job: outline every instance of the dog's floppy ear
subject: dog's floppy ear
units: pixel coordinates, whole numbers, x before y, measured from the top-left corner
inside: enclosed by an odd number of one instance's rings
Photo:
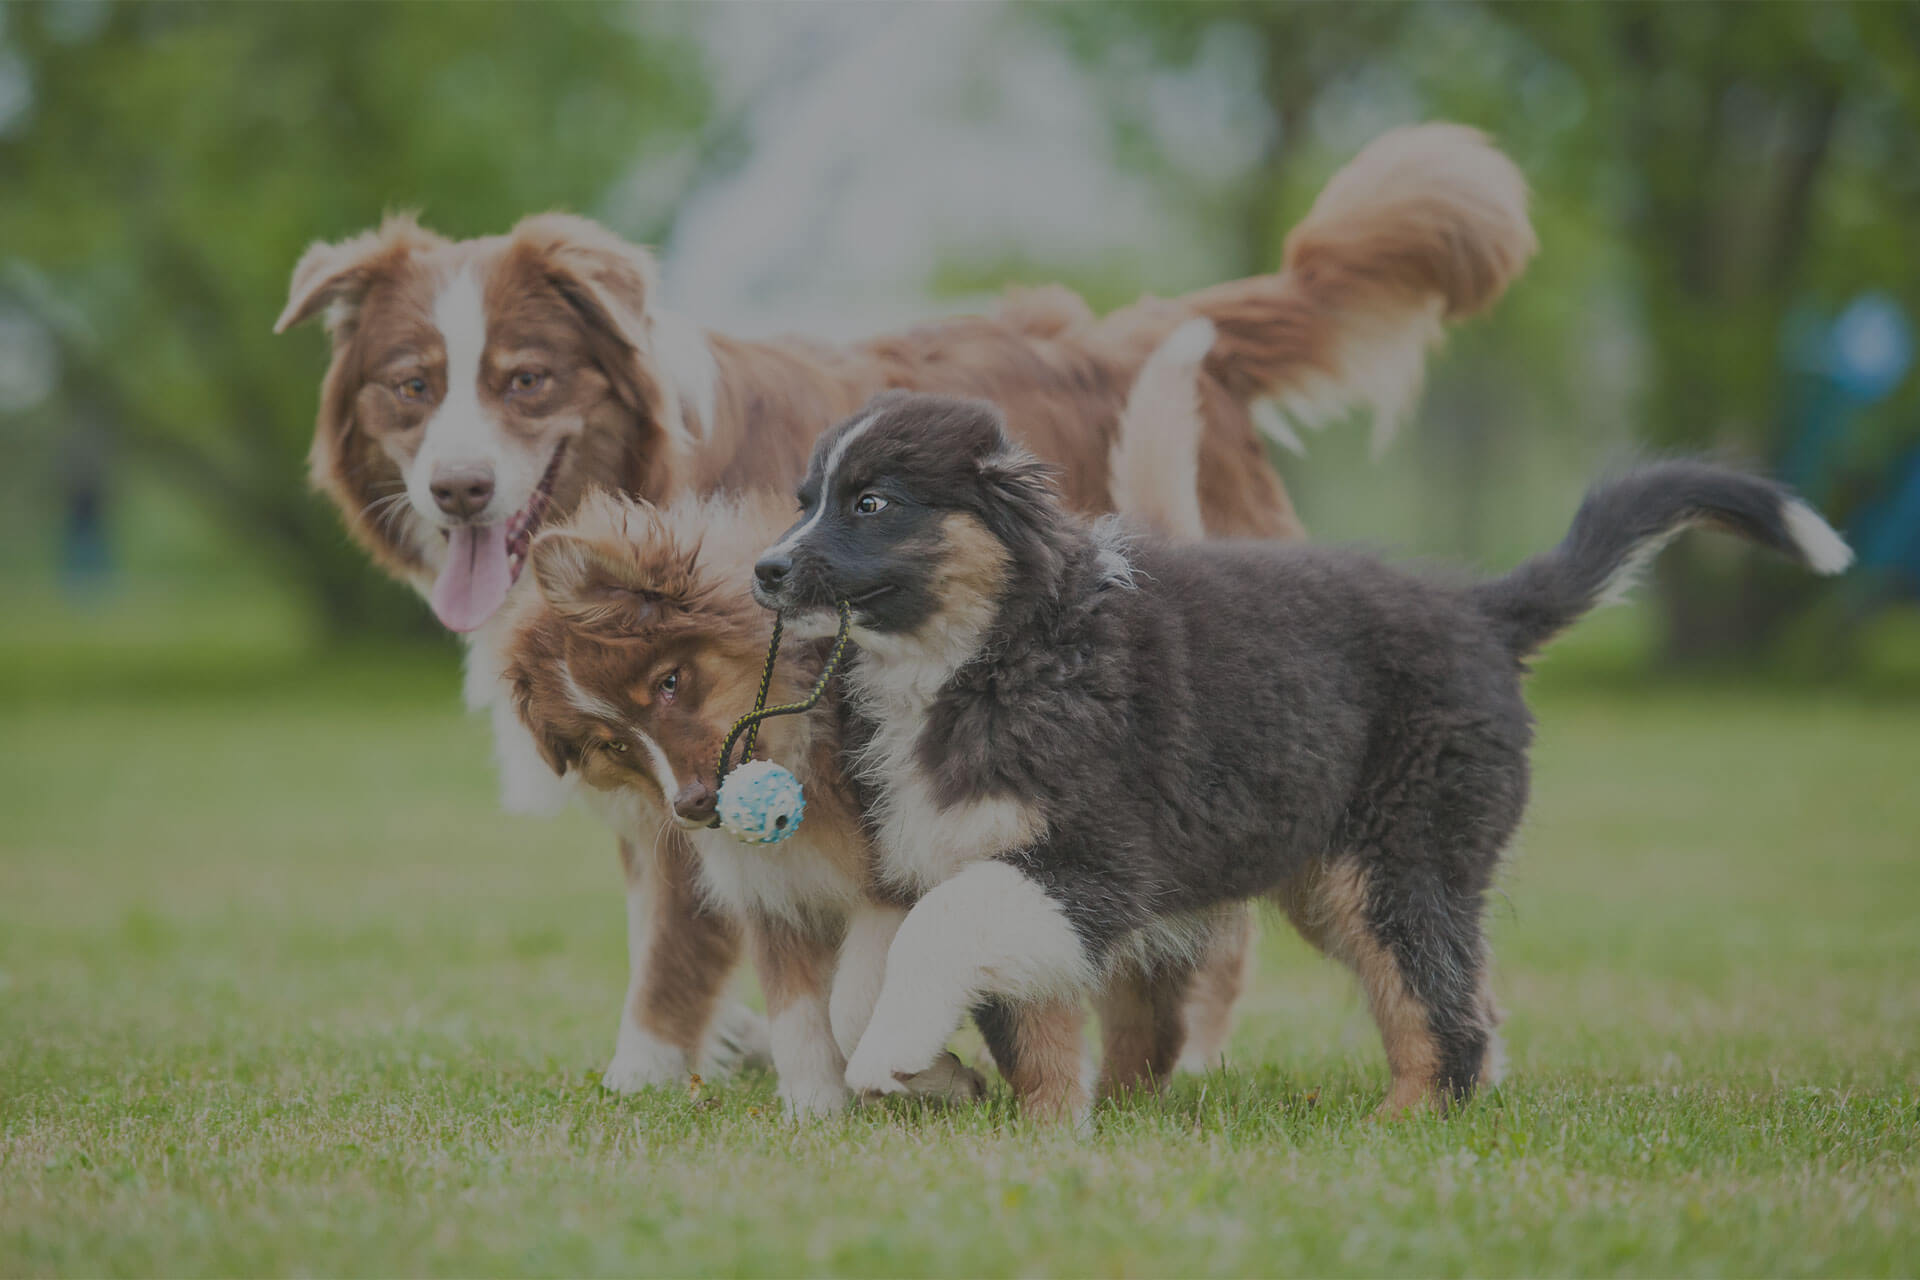
[[[531,567],[542,595],[556,612],[576,625],[598,630],[638,631],[664,614],[670,603],[655,583],[644,580],[632,559],[599,541],[563,529],[544,532],[535,539],[529,553]]]
[[[653,255],[586,218],[553,212],[522,219],[511,233],[517,250],[536,255],[539,271],[582,321],[590,336],[594,358],[628,407],[645,416],[681,445],[689,439],[676,389],[656,368],[653,322],[649,310],[659,282]]]
[[[338,333],[357,311],[358,304],[379,274],[410,254],[445,246],[451,242],[419,226],[411,215],[395,214],[385,217],[380,227],[339,243],[314,242],[302,255],[292,273],[287,302],[273,329],[279,334],[325,310],[328,331]]]
[[[542,758],[558,777],[565,777],[572,761],[567,745],[557,732],[549,728],[542,731],[533,732],[532,736]]]
[[[550,724],[537,721],[532,712],[533,682],[527,670],[516,660],[506,673],[511,688],[514,707],[542,759],[557,776],[564,777],[572,761],[567,743]]]

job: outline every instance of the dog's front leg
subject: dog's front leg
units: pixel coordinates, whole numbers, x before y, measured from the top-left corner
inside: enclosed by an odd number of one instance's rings
[[[683,1081],[690,1070],[724,1070],[765,1047],[764,1023],[741,1006],[715,1012],[741,951],[739,930],[733,922],[709,910],[700,899],[695,882],[694,855],[679,832],[669,832],[651,848],[625,838],[620,842],[627,883],[630,979],[612,1061],[603,1078],[603,1087],[622,1093]]]
[[[843,1056],[850,1057],[872,1018],[886,972],[887,953],[908,913],[904,908],[871,903],[855,911],[848,926],[834,978],[830,1004],[830,1016],[834,1037]]]
[[[789,1117],[804,1119],[829,1114],[843,1107],[849,1095],[844,1082],[844,1057],[834,1041],[828,1014],[828,992],[835,961],[834,940],[782,921],[762,916],[751,920],[749,927],[756,967],[767,1003],[772,1055],[778,1076],[778,1095]]]
[[[1001,996],[1018,1000],[1070,995],[1087,989],[1095,966],[1084,945],[1059,905],[1039,885],[1006,862],[990,861],[972,865],[928,893],[907,915],[887,953],[884,979],[874,1013],[848,1064],[846,1079],[850,1087],[869,1094],[907,1092],[910,1080],[934,1061],[965,1011],[986,996]]]

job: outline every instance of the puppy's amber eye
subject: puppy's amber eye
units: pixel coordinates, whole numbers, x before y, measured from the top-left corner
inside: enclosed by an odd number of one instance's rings
[[[889,504],[887,499],[876,493],[867,493],[861,495],[854,503],[855,512],[865,515],[875,514],[886,508]]]
[[[550,375],[541,370],[523,369],[512,374],[509,385],[511,391],[521,394],[529,394],[541,390],[548,382]]]
[[[615,739],[602,744],[606,750],[617,755],[625,755],[629,750],[629,745],[625,740]]]
[[[677,669],[669,672],[658,681],[656,687],[662,701],[666,703],[673,702],[681,683],[680,674]]]
[[[415,376],[402,381],[395,387],[398,394],[403,400],[414,401],[421,400],[427,395],[428,385],[425,379]]]

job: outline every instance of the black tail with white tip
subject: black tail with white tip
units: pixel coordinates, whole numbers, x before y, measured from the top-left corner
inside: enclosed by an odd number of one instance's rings
[[[1854,555],[1842,538],[1813,509],[1784,485],[1720,466],[1694,461],[1670,461],[1649,465],[1593,487],[1585,497],[1564,540],[1551,551],[1528,560],[1510,574],[1474,588],[1476,603],[1501,625],[1516,656],[1527,657],[1594,607],[1624,598],[1639,575],[1665,545],[1685,529],[1698,526],[1716,528],[1764,545],[1824,576],[1842,572]]]

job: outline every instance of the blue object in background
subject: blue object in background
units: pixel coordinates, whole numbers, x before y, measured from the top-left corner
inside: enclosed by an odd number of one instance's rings
[[[1914,338],[1911,325],[1896,301],[1882,293],[1869,293],[1857,299],[1846,308],[1832,326],[1827,339],[1827,373],[1857,405],[1867,405],[1884,399],[1899,385],[1912,363]]]
[[[1785,338],[1788,364],[1797,376],[1789,422],[1796,425],[1780,462],[1782,477],[1819,506],[1826,497],[1851,423],[1860,410],[1886,399],[1901,385],[1914,361],[1913,325],[1896,299],[1877,291],[1855,298],[1831,324],[1805,310],[1790,317]],[[1847,531],[1863,568],[1891,572],[1905,592],[1920,592],[1920,448],[1905,454],[1894,468],[1890,487],[1856,513]]]

